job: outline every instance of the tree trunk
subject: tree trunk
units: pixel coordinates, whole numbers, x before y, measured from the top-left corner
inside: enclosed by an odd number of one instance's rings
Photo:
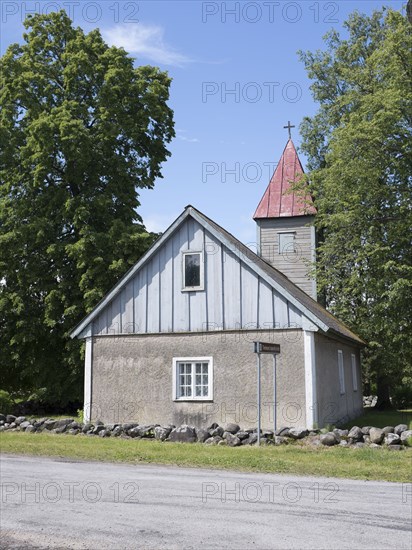
[[[390,399],[390,388],[388,379],[384,376],[379,376],[378,374],[377,381],[377,402],[374,409],[383,410],[393,409]]]

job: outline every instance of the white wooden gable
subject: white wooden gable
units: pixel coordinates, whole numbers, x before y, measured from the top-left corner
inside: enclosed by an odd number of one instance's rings
[[[282,284],[285,278],[278,272],[280,282],[273,276],[275,269],[259,265],[260,259],[237,240],[190,205],[142,258],[119,282],[97,306],[74,330],[71,335],[81,337],[96,335],[135,334],[183,332],[201,332],[212,330],[266,329],[270,328],[283,329],[302,327],[306,329],[328,331],[328,325],[301,302],[294,292],[294,285],[287,280],[291,287]],[[203,251],[205,284],[203,291],[182,291],[182,253]]]

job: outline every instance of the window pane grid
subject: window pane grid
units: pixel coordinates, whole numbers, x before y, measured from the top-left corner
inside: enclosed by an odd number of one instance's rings
[[[209,366],[209,362],[197,362],[179,362],[177,365],[177,397],[195,397],[200,398],[209,396],[209,375],[208,377]]]

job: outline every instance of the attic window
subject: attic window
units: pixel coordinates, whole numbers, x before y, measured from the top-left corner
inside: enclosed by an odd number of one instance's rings
[[[278,253],[282,255],[288,255],[292,254],[296,252],[295,245],[295,232],[278,232]]]
[[[202,252],[184,252],[182,256],[183,264],[183,286],[182,290],[189,291],[204,290],[204,280],[203,257]]]

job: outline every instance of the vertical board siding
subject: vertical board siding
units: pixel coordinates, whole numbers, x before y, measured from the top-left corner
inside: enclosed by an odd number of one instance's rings
[[[258,320],[259,328],[273,328],[274,324],[273,306],[272,289],[266,282],[259,278],[259,313]]]
[[[241,291],[240,287],[241,279],[241,271],[240,260],[230,251],[225,247],[223,247],[223,264],[222,262],[224,287],[223,291],[224,299],[224,329],[239,329],[241,325]]]
[[[107,312],[105,308],[99,315],[93,324],[93,333],[99,335],[107,334]]]
[[[121,292],[111,301],[112,310],[110,318],[108,318],[109,332],[111,334],[122,334],[121,313]]]
[[[186,292],[189,296],[189,317],[190,323],[189,330],[206,330],[207,321],[206,310],[206,295],[207,291],[206,289],[202,291],[190,292]],[[203,252],[204,244],[204,229],[198,222],[192,219],[188,219],[188,250],[195,252]],[[203,253],[203,262],[204,274],[206,271],[207,257]]]
[[[240,259],[191,217],[178,228],[164,244],[122,289],[116,297],[104,309],[93,324],[93,333],[97,335],[127,333],[146,333],[196,331],[248,328],[280,328],[301,326],[302,317],[299,311],[254,272],[252,263],[245,259]],[[182,292],[182,251],[203,251],[205,286],[204,291]]]
[[[258,278],[257,274],[250,269],[243,261],[241,264],[241,296],[242,318],[242,328],[257,328],[258,318]]]
[[[174,331],[185,331],[189,330],[189,292],[182,292],[183,283],[182,276],[182,252],[187,251],[188,249],[188,227],[186,222],[176,231],[175,235],[171,237],[173,240],[173,261],[174,283],[173,287],[174,297],[174,316],[173,321]]]
[[[284,328],[289,326],[288,303],[286,299],[277,292],[275,290],[273,294],[273,299],[275,314],[275,324],[276,328]]]
[[[289,318],[289,323],[290,327],[294,328],[295,327],[301,327],[302,325],[302,317],[301,313],[297,310],[295,306],[294,306],[288,302]]]
[[[302,216],[302,217],[265,219],[259,221],[259,237],[262,257],[266,259],[273,266],[278,269],[309,295],[313,296],[314,284],[313,280],[309,278],[308,273],[309,266],[313,259],[315,244],[311,224],[313,221],[313,216]],[[279,232],[284,232],[290,231],[295,233],[295,238],[296,254],[279,254]]]
[[[122,317],[122,333],[134,333],[134,304],[133,285],[133,281],[129,281],[129,282],[126,286],[122,291],[123,298]]]
[[[205,266],[205,282],[207,306],[207,319],[209,330],[218,330],[223,328],[223,309],[222,304],[223,300],[222,277],[222,248],[219,243],[209,232],[205,232],[205,236],[204,255],[206,259]]]
[[[106,314],[105,317],[105,322],[106,324],[105,329],[105,333],[108,334],[112,334],[113,332],[112,328],[113,320],[112,322],[113,317],[113,313],[112,302],[110,302],[105,309]]]
[[[160,296],[159,289],[160,291],[159,280],[159,252],[152,259],[147,268],[147,307],[147,332],[153,333],[156,332],[160,332],[159,302]]]
[[[160,277],[161,285],[160,308],[160,332],[173,332],[173,300],[174,296],[173,287],[173,240],[169,239],[165,244],[165,246],[159,251],[160,259]]]
[[[135,329],[136,333],[143,333],[147,332],[146,325],[146,311],[147,307],[146,298],[146,266],[144,266],[140,272],[136,274],[136,276],[134,279],[135,284],[134,287],[134,305]]]

